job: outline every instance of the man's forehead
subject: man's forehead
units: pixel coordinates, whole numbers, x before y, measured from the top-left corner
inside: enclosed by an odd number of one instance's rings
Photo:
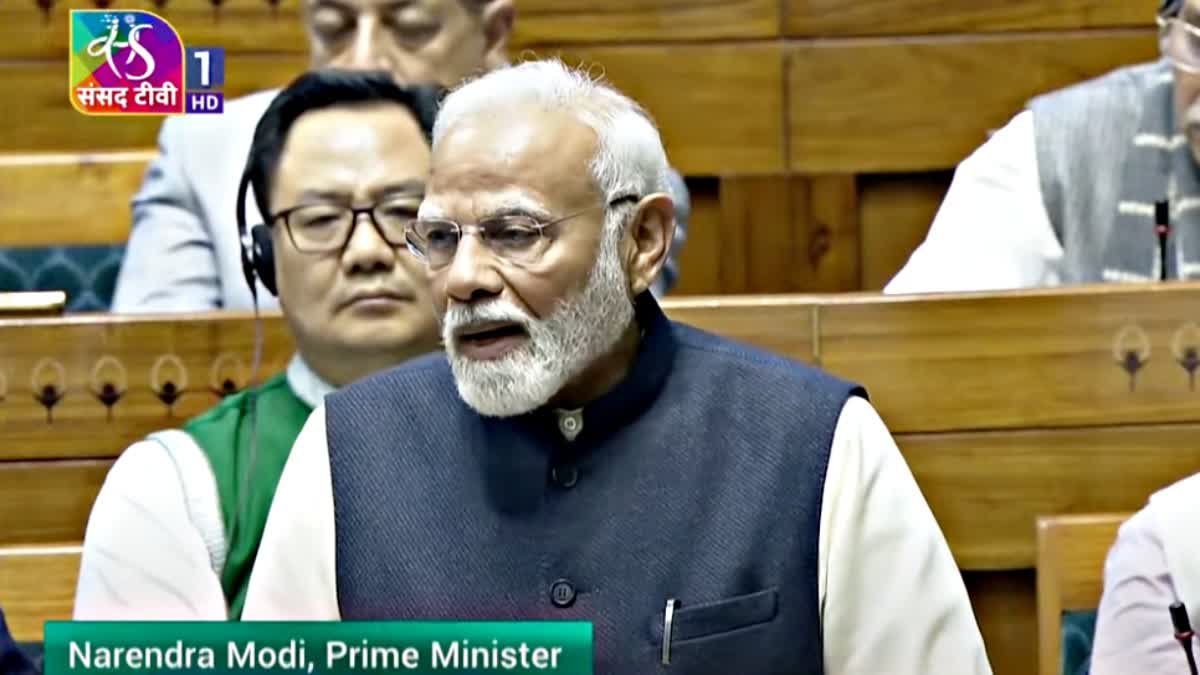
[[[590,196],[595,189],[589,169],[596,147],[596,137],[594,131],[566,113],[538,111],[523,115],[477,115],[460,121],[446,132],[433,156],[430,183],[430,194],[483,194],[499,196],[513,195],[519,192],[552,202],[559,198],[570,200]]]

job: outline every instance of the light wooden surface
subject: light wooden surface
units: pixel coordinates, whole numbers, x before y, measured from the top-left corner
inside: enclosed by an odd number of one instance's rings
[[[112,461],[106,460],[65,460],[26,462],[0,462],[0,545],[82,541],[88,515]]]
[[[64,311],[66,300],[66,294],[62,291],[42,291],[38,292],[0,292],[0,317],[39,316],[48,316],[61,315]]]
[[[1042,517],[1038,519],[1037,600],[1039,635],[1039,675],[1059,675],[1061,655],[1061,621],[1063,612],[1097,609],[1103,590],[1104,562],[1120,527],[1132,513],[1106,513]]]
[[[0,546],[0,606],[4,608],[6,621],[13,637],[19,642],[42,642],[44,621],[70,620],[79,570],[80,544],[68,544],[10,547]]]
[[[950,184],[951,172],[929,172],[912,174],[873,174],[860,176],[858,180],[859,204],[859,222],[861,241],[861,289],[866,290],[881,290],[900,271],[916,248],[925,238]]]
[[[1141,508],[1150,494],[1200,470],[1200,449],[1195,442],[1200,424],[1182,424],[1014,430],[993,432],[897,435],[898,443],[942,529],[961,568],[982,571],[1033,568],[1036,557],[1035,527],[1038,516],[1051,514],[1129,511]]]
[[[66,243],[83,245],[124,243],[128,238],[130,226],[130,200],[141,184],[147,164],[155,154],[152,150],[104,153],[81,152],[53,154],[49,153],[0,155],[0,202],[4,205],[0,218],[0,247],[46,246]],[[76,123],[87,123],[81,116]]]
[[[875,402],[895,433],[1162,423],[1198,421],[1200,394],[1179,362],[1189,349],[1200,349],[1200,331],[1196,331],[1195,286],[1169,284],[1138,289],[1120,285],[1099,286],[1084,290],[897,298],[830,301],[822,306],[820,317],[820,363],[831,371],[870,384]],[[1118,363],[1131,351],[1145,364],[1133,378]]]
[[[953,167],[987,139],[987,131],[1003,126],[1034,96],[1107,72],[1119,66],[1154,59],[1159,55],[1155,30],[1140,29],[986,36],[848,39],[801,42],[789,47],[787,60],[791,170],[802,173],[920,171]]]
[[[785,32],[792,36],[921,35],[926,34],[996,32],[1151,26],[1158,3],[1154,0],[863,0],[851,3],[835,0],[784,0]]]

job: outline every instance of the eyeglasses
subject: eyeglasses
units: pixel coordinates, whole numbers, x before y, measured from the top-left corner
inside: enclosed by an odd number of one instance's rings
[[[476,232],[483,244],[499,258],[520,265],[526,265],[538,261],[549,247],[552,240],[546,234],[546,230],[588,212],[601,208],[607,209],[628,203],[635,203],[640,199],[634,195],[625,195],[600,205],[547,222],[540,222],[534,217],[522,215],[505,215],[487,219],[475,225],[464,225],[448,219],[419,219],[411,221],[406,233],[407,243],[411,251],[433,269],[444,267],[452,262],[464,233]]]
[[[1200,28],[1185,20],[1177,17],[1166,18],[1159,16],[1157,20],[1164,55],[1180,70],[1190,73],[1200,73]]]
[[[296,206],[274,214],[271,221],[282,220],[293,246],[302,253],[326,253],[341,250],[347,244],[360,214],[367,214],[371,222],[383,240],[393,247],[402,247],[407,245],[405,233],[409,225],[415,218],[420,200],[410,196],[402,198],[393,198],[365,208],[352,208],[348,206],[328,203],[316,203]]]

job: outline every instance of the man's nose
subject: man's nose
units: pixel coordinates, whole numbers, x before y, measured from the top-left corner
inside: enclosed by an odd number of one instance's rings
[[[380,234],[376,229],[373,222],[367,214],[359,213],[354,222],[342,256],[343,267],[347,274],[357,274],[391,270],[396,261],[396,251]]]
[[[454,255],[445,271],[447,295],[460,302],[470,302],[501,294],[503,290],[503,280],[495,266],[497,261],[491,251],[475,236],[469,236],[464,234],[460,240]]]
[[[384,28],[376,17],[361,17],[358,22],[348,56],[342,65],[347,69],[364,70],[385,70],[394,74],[395,67],[388,54],[386,38]]]

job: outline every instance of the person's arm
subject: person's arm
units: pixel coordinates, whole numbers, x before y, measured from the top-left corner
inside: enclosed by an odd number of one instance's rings
[[[944,537],[913,476],[884,423],[867,400],[853,397],[844,407],[835,432],[825,484],[819,550],[819,585],[826,675],[884,672],[895,675],[926,675],[932,673],[954,673],[958,675],[990,675],[991,669],[964,583]]]
[[[1063,251],[1044,204],[1039,178],[1032,113],[1025,110],[998,132],[957,167],[952,183],[924,241],[901,270],[883,290],[889,294],[1002,290],[1060,285]]]
[[[182,119],[166,119],[161,129],[158,144],[159,155],[149,166],[142,185],[132,201],[132,229],[118,277],[112,303],[112,311],[117,313],[206,311],[219,308],[221,301],[219,271],[212,235],[194,190],[207,186],[194,186],[182,160],[188,151],[188,131],[197,131]]]
[[[85,536],[74,609],[74,620],[227,620],[227,606],[219,577],[214,569],[204,537],[192,519],[182,481],[186,479],[193,488],[210,483],[214,501],[216,488],[212,475],[183,477],[164,447],[153,441],[141,441],[129,447],[119,458],[107,476],[91,512]],[[214,505],[215,517],[220,510]]]
[[[295,442],[280,478],[249,583],[242,620],[294,620],[327,621],[340,620],[336,583],[334,506],[324,410],[323,404],[314,410]]]
[[[1168,608],[1177,598],[1169,569],[1163,541],[1152,509],[1148,508],[1137,513],[1120,528],[1117,539],[1107,556],[1104,573],[1104,589],[1098,612],[1090,671],[1092,675],[1174,675],[1189,672],[1186,658],[1175,638]]]
[[[655,297],[661,298],[671,291],[676,285],[679,275],[679,258],[687,237],[688,223],[691,211],[689,192],[682,176],[670,169],[668,177],[671,197],[674,203],[676,221],[673,239],[667,260],[662,269],[659,276],[652,285],[651,290]]]

